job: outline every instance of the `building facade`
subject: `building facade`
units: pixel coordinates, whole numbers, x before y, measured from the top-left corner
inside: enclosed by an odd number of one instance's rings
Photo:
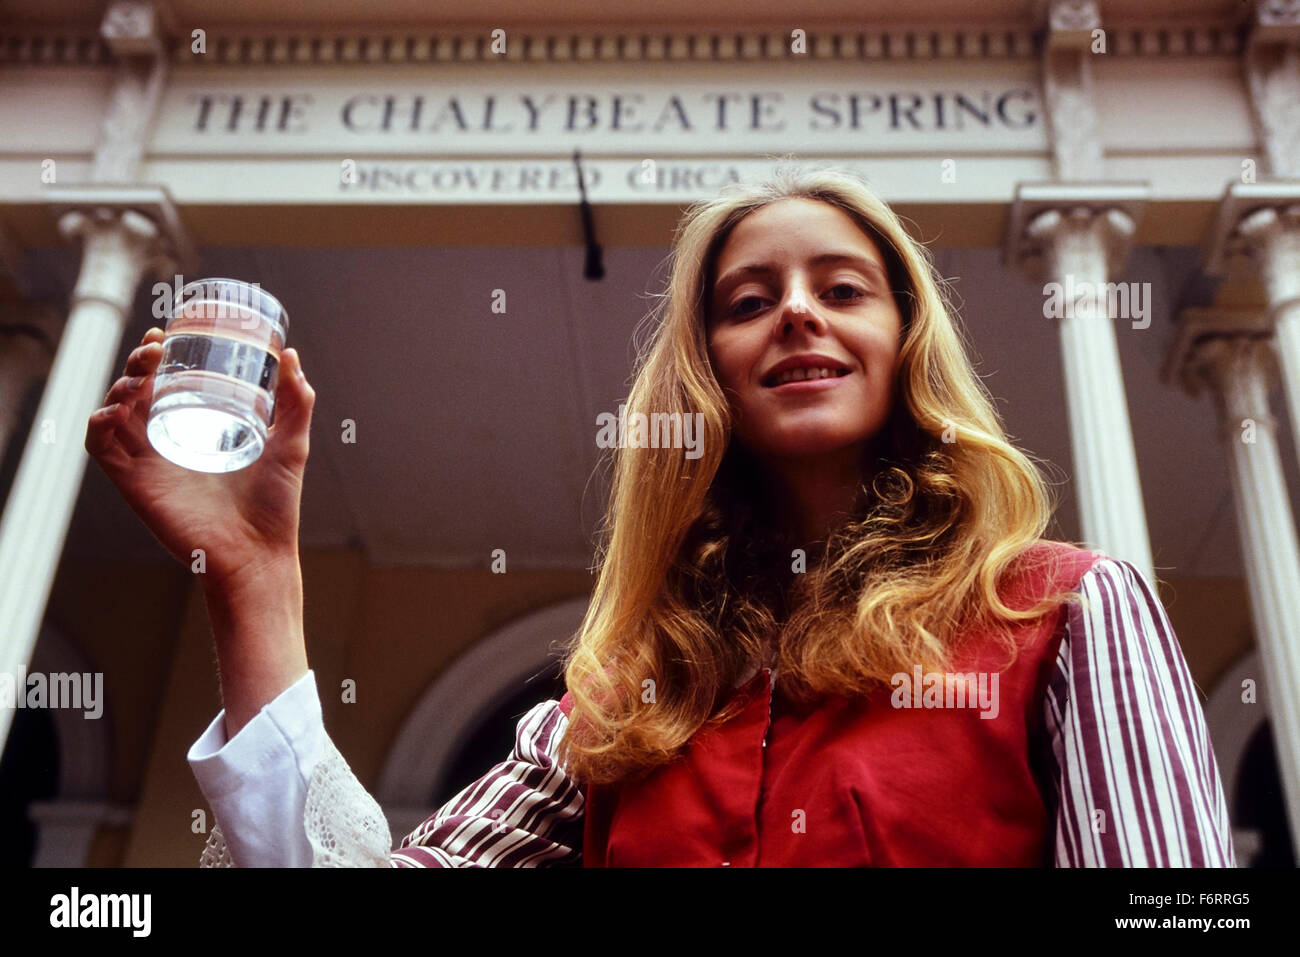
[[[198,859],[207,819],[183,753],[218,708],[200,590],[146,538],[101,475],[86,472],[84,425],[165,299],[193,277],[238,274],[282,298],[294,320],[290,334],[321,397],[303,518],[309,649],[323,688],[354,688],[326,701],[327,726],[401,832],[482,756],[495,746],[489,719],[550,693],[536,678],[581,617],[589,587],[594,417],[617,407],[647,277],[658,269],[683,206],[788,160],[854,168],[909,222],[951,284],[1014,435],[1064,473],[1057,533],[1130,561],[1170,593],[1169,611],[1203,693],[1243,862],[1288,860],[1300,817],[1300,557],[1295,522],[1300,415],[1300,4],[1286,0],[1184,3],[918,0],[900,17],[885,3],[715,4],[704,21],[685,3],[662,4],[653,23],[627,2],[589,14],[503,0],[436,19],[427,5],[334,3],[328,22],[288,23],[274,4],[123,1],[81,5],[20,3],[0,32],[0,426],[8,493],[0,532],[0,674],[102,674],[103,716],[0,707],[0,739],[18,740],[0,774],[26,775],[31,859],[39,864],[187,864]]]

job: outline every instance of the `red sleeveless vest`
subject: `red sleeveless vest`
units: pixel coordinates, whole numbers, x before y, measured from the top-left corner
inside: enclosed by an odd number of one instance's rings
[[[1044,744],[1043,697],[1063,634],[1065,604],[1019,632],[1021,652],[1008,668],[1006,651],[993,645],[987,633],[974,633],[953,673],[977,673],[969,695],[943,676],[895,675],[895,686],[858,698],[829,697],[803,706],[771,691],[767,668],[736,689],[743,710],[724,725],[698,732],[678,759],[634,783],[585,787],[583,866],[1051,866],[1052,830],[1044,795],[1051,791],[1036,758]],[[999,590],[1012,608],[1027,608],[1051,588],[1072,588],[1101,555],[1061,543],[1042,541],[1029,548]],[[559,706],[568,715],[573,702],[566,692]]]

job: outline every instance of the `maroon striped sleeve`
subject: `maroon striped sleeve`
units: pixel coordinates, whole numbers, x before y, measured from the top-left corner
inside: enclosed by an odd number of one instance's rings
[[[1065,633],[1044,701],[1050,753],[1043,756],[1053,785],[1051,796],[1055,821],[1054,864],[1061,867],[1236,867],[1223,788],[1199,698],[1171,625],[1155,591],[1130,562],[1109,558],[1097,562],[1080,580],[1080,596],[1068,608]]]
[[[584,796],[578,784],[564,772],[555,753],[569,720],[553,699],[536,705],[517,723],[515,745],[510,756],[466,788],[403,839],[389,860],[392,867],[525,867],[577,865],[581,860]]]

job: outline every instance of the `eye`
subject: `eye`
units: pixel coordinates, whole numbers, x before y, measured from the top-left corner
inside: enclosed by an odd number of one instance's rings
[[[760,296],[750,295],[741,298],[734,303],[729,310],[728,315],[733,316],[742,316],[752,315],[757,309],[752,310],[740,308],[743,304],[752,302],[761,304],[762,300]]]
[[[838,301],[848,301],[865,296],[865,292],[854,285],[849,283],[840,283],[831,288],[831,293],[841,290],[848,290],[849,296],[831,296]]]

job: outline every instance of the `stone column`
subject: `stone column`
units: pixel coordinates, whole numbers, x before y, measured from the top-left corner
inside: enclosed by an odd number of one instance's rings
[[[1239,220],[1230,241],[1244,251],[1255,264],[1269,303],[1269,315],[1273,328],[1273,343],[1280,361],[1296,450],[1300,454],[1300,184],[1296,184],[1297,202],[1288,206],[1280,205],[1260,207]]]
[[[1144,184],[1105,183],[1100,122],[1093,99],[1092,58],[1107,49],[1097,0],[1051,0],[1042,7],[1046,25],[1042,57],[1044,102],[1056,183],[1020,184],[1009,219],[1006,260],[1059,287],[1066,309],[1059,321],[1076,490],[1083,541],[1117,558],[1129,561],[1153,582],[1154,568],[1115,334],[1107,310],[1107,282],[1128,252],[1149,188]]]
[[[80,240],[84,252],[67,322],[0,524],[0,672],[15,676],[30,660],[88,458],[83,448],[88,417],[101,403],[116,371],[113,366],[139,281],[148,268],[169,276],[178,266],[187,270],[194,259],[167,191],[159,187],[134,185],[165,81],[167,61],[162,10],[146,0],[115,0],[107,9],[99,30],[118,62],[96,149],[91,184],[54,184],[46,190],[62,236]],[[13,716],[11,709],[0,707],[0,752],[4,746]]]
[[[1115,331],[1108,313],[1108,277],[1124,257],[1132,241],[1145,187],[1071,185],[1021,186],[1012,213],[1007,250],[1009,259],[1026,268],[1032,275],[1046,280],[1044,317],[1054,315],[1048,301],[1056,296],[1061,308],[1058,317],[1073,460],[1073,471],[1084,542],[1114,557],[1132,562],[1151,582],[1155,575]]]
[[[102,208],[93,214],[75,211],[65,213],[58,222],[63,235],[82,239],[84,254],[68,320],[0,523],[0,673],[16,674],[30,659],[88,458],[83,448],[87,418],[101,403],[114,376],[112,367],[137,287],[147,264],[158,256],[164,240],[155,221],[137,211]],[[0,708],[0,743],[6,739],[13,715],[9,708]]]
[[[1300,630],[1300,551],[1276,438],[1276,424],[1270,410],[1269,393],[1276,375],[1276,359],[1270,347],[1267,319],[1256,314],[1219,310],[1187,309],[1166,366],[1166,379],[1177,379],[1193,395],[1208,387],[1216,403],[1220,431],[1226,453],[1257,642],[1263,667],[1283,794],[1292,835],[1300,834]]]
[[[1227,271],[1228,261],[1235,253],[1244,253],[1254,264],[1267,295],[1274,332],[1273,341],[1280,359],[1296,451],[1300,455],[1300,0],[1255,0],[1242,67],[1250,97],[1251,111],[1269,178],[1257,183],[1253,168],[1243,172],[1242,182],[1228,187],[1212,237],[1207,269],[1212,275]]]

